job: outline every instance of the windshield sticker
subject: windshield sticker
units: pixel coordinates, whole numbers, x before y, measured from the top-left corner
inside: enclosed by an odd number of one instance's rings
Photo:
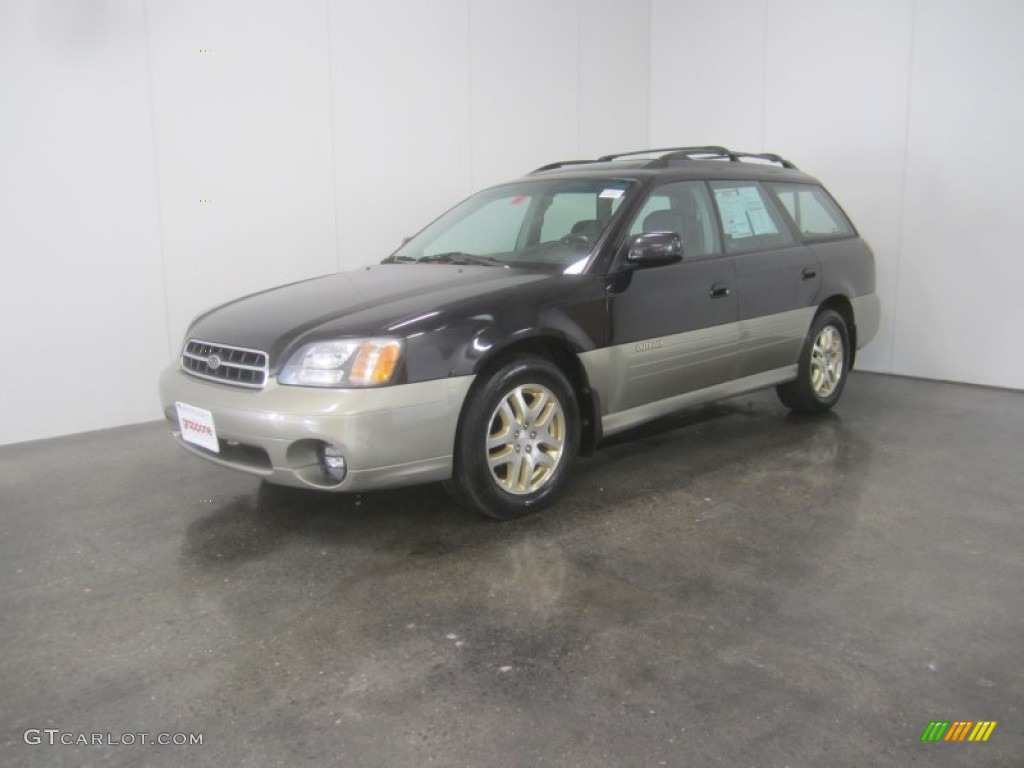
[[[623,195],[625,190],[620,188],[606,188],[600,192],[599,197],[605,199],[618,199]]]
[[[520,195],[511,199],[510,202],[511,205],[518,205],[526,201],[528,197],[524,195]]]

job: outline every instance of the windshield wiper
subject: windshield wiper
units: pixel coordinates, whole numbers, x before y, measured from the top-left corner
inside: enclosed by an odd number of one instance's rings
[[[497,266],[507,268],[509,265],[504,261],[485,256],[470,254],[463,252],[453,251],[423,256],[417,260],[423,263],[439,263],[459,265],[470,265]]]
[[[381,264],[394,263],[409,263],[419,261],[416,257],[398,254],[394,254],[388,257],[387,257],[381,261]]]

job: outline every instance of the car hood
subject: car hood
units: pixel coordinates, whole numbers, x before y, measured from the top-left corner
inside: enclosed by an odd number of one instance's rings
[[[559,274],[492,267],[431,264],[389,264],[348,271],[294,283],[247,296],[215,308],[197,318],[189,329],[188,337],[213,343],[256,349],[269,352],[271,369],[279,366],[283,357],[300,344],[330,338],[384,335],[400,336],[413,332],[422,332],[445,322],[444,315],[468,304],[486,304],[488,297],[529,284],[560,279]]]

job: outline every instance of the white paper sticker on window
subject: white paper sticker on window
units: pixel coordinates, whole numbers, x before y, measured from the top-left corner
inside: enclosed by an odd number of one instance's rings
[[[621,197],[624,193],[624,189],[612,188],[603,189],[599,195],[600,198],[609,199],[617,199]]]
[[[721,188],[715,190],[715,196],[722,218],[723,227],[726,234],[734,239],[749,237],[754,234],[749,220],[748,220],[743,199],[739,195],[737,190],[733,188]]]
[[[777,234],[778,230],[767,211],[762,198],[758,189],[754,187],[744,187],[739,189],[739,194],[743,200],[747,217],[755,235],[772,234]]]

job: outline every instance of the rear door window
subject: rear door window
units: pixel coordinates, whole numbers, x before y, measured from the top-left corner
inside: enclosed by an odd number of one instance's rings
[[[756,250],[772,250],[794,245],[795,241],[780,212],[756,182],[714,181],[710,183],[720,218],[727,253],[738,253]]]

